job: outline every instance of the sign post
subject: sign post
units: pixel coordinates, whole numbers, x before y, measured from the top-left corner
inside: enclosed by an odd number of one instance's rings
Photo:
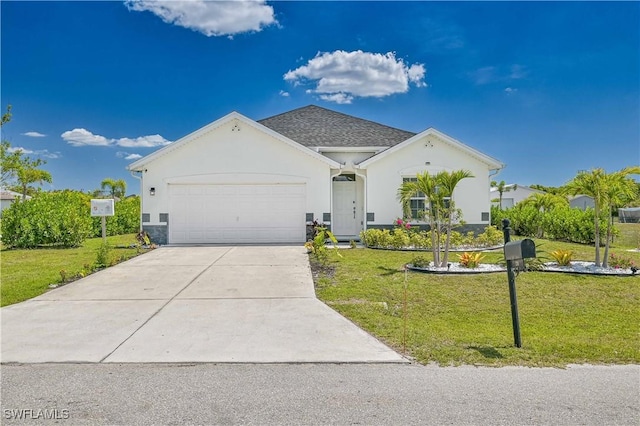
[[[503,219],[502,223],[504,236],[504,253],[506,262],[510,297],[514,342],[516,347],[521,348],[522,344],[521,342],[520,327],[515,280],[515,269],[521,270],[525,269],[524,259],[536,257],[535,244],[532,240],[526,239],[510,242],[510,223],[509,219]]]
[[[104,243],[106,243],[106,216],[114,216],[115,213],[114,208],[114,199],[91,199],[91,217],[101,217],[102,237]]]

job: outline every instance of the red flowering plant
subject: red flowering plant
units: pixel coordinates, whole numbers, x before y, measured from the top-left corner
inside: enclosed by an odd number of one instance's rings
[[[411,226],[409,222],[401,218],[397,218],[394,222],[394,225],[399,228],[408,230],[411,229]]]

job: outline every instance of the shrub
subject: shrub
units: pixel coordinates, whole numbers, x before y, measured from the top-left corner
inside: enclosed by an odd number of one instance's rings
[[[481,260],[484,259],[485,255],[481,253],[475,253],[465,252],[461,254],[458,254],[459,262],[462,267],[469,268],[477,268],[479,265]]]
[[[391,244],[393,248],[398,249],[408,247],[410,242],[410,238],[408,233],[405,228],[398,227],[394,229],[391,235]]]
[[[44,245],[56,245],[66,247],[77,247],[87,238],[91,235],[90,199],[87,195],[77,191],[66,190],[57,192],[41,192],[35,195],[32,199],[13,203],[11,207],[3,212],[1,227],[3,244],[9,247],[26,248],[33,248]]]
[[[414,266],[414,267],[423,268],[429,267],[431,262],[427,257],[419,255],[420,256],[416,256],[411,260],[410,264]]]
[[[569,250],[559,250],[561,249],[550,252],[550,254],[558,264],[558,265],[563,266],[569,266],[571,263],[572,258],[573,254],[573,251]]]
[[[633,260],[628,257],[617,255],[613,254],[615,253],[611,253],[609,259],[609,266],[615,268],[624,269],[637,268]]]
[[[585,244],[593,244],[595,240],[594,213],[593,209],[582,210],[565,206],[559,206],[549,211],[543,212],[535,209],[535,207],[518,204],[515,208],[502,210],[492,207],[492,224],[501,228],[501,221],[506,218],[510,219],[512,231],[517,235],[528,237],[544,237],[557,240]],[[601,229],[606,229],[607,220],[604,214],[600,221]],[[614,229],[614,235],[618,231]]]
[[[96,251],[96,257],[95,268],[104,268],[110,265],[110,254],[111,248],[108,243],[104,242],[103,241]]]
[[[479,246],[484,246],[489,247],[499,245],[503,243],[504,239],[503,232],[499,230],[496,226],[487,226],[484,232],[480,234],[475,238]]]

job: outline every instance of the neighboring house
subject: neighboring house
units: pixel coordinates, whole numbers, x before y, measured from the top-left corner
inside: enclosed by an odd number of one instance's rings
[[[538,190],[525,186],[513,184],[504,185],[508,191],[504,190],[502,200],[502,208],[505,209],[510,208],[527,198],[534,193],[542,193],[543,191]],[[491,202],[495,206],[499,206],[499,193],[496,187],[492,187],[490,190],[490,196],[491,200],[497,200]],[[512,188],[516,185],[516,189]]]
[[[8,208],[16,201],[22,199],[22,194],[13,191],[2,189],[0,189],[0,217],[3,211]],[[32,199],[27,194],[26,199]]]
[[[308,106],[258,121],[233,112],[131,164],[128,168],[141,178],[142,224],[154,242],[161,244],[305,242],[307,225],[315,220],[325,223],[341,240],[358,239],[361,231],[367,228],[392,226],[394,219],[402,216],[402,209],[396,193],[404,180],[414,178],[418,172],[435,172],[468,169],[476,177],[462,180],[453,195],[469,229],[484,229],[490,221],[489,174],[504,167],[502,163],[432,128],[416,134],[315,106]],[[424,200],[416,198],[414,206],[424,206]]]
[[[569,203],[571,208],[578,208],[582,210],[586,210],[588,208],[594,208],[595,206],[594,200],[592,197],[585,195],[577,195],[569,198]]]

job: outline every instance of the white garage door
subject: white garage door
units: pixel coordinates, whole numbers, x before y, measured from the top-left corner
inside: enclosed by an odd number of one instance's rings
[[[169,243],[175,244],[186,243],[206,244],[211,243],[253,243],[304,242],[306,237],[305,221],[306,189],[305,184],[233,185],[217,185],[169,185]]]

